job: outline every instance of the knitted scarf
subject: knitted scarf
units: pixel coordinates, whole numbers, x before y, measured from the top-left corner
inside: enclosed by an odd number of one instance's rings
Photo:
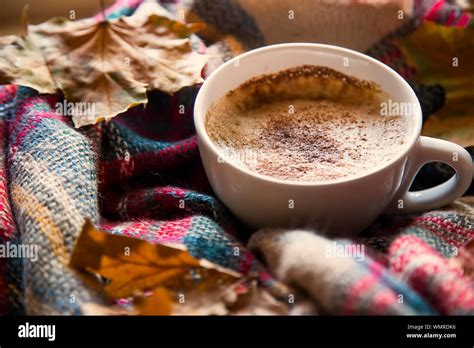
[[[111,233],[145,239],[152,243],[177,242],[185,244],[192,255],[254,277],[277,298],[284,300],[292,290],[284,284],[294,287],[315,304],[318,312],[332,314],[474,314],[474,283],[450,260],[474,235],[473,198],[464,197],[445,209],[401,217],[382,217],[353,241],[332,241],[312,231],[271,230],[249,231],[235,219],[213,194],[200,161],[193,124],[193,103],[199,87],[186,88],[172,96],[159,92],[150,92],[148,105],[132,108],[109,123],[75,129],[69,118],[56,114],[54,105],[63,100],[58,95],[39,95],[31,89],[5,86],[0,88],[0,237],[2,244],[38,246],[38,258],[0,258],[0,312],[14,314],[82,314],[82,304],[101,301],[68,266],[70,254],[86,218],[91,218],[98,227]],[[266,44],[267,40],[258,23],[237,1],[161,1],[163,7],[175,14],[184,9],[190,18],[197,16],[214,30],[212,36],[192,37],[194,45],[214,55],[215,59],[207,66],[207,74],[223,61],[245,50]],[[471,16],[443,1],[418,6],[415,12],[419,17],[372,47],[368,53],[393,67],[410,81],[410,68],[397,51],[393,38],[414,26],[421,17],[453,25],[467,25]],[[425,116],[443,105],[439,88],[413,84],[422,103]],[[351,245],[363,245],[367,250],[363,260],[323,256],[329,250],[352,250]],[[106,11],[109,17],[132,14],[141,0],[119,1]],[[435,165],[421,173],[420,185],[436,175],[441,180],[448,174]],[[237,255],[233,252],[237,246],[242,251]]]

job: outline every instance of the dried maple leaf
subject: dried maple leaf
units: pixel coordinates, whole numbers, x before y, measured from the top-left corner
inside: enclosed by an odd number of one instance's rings
[[[172,314],[173,305],[169,291],[164,288],[157,288],[150,294],[137,295],[133,300],[132,305],[123,307],[112,302],[108,304],[104,304],[92,302],[87,302],[80,305],[82,315],[101,315],[114,316],[137,315],[168,315]]]
[[[62,90],[68,101],[85,103],[89,106],[87,115],[73,115],[73,121],[78,127],[113,117],[133,106],[147,102],[146,91],[156,89],[168,93],[173,93],[186,86],[202,82],[201,71],[207,60],[207,56],[196,53],[192,50],[188,36],[200,26],[183,24],[168,17],[167,13],[158,4],[151,2],[144,2],[132,16],[98,22],[94,19],[72,21],[62,18],[55,18],[41,24],[28,26],[29,32],[27,38],[16,38],[0,42],[0,67],[4,74],[0,76],[0,83],[20,84],[34,88],[41,92],[50,93],[55,91],[55,86]],[[19,66],[11,63],[18,54],[25,58],[25,63]],[[27,72],[33,67],[39,73]]]
[[[42,56],[35,48],[28,37],[24,38],[15,36],[7,36],[5,37],[0,37],[0,84],[16,84],[33,88],[41,93],[54,93],[56,90],[56,86],[53,80]]]
[[[145,291],[155,291],[151,298],[140,298],[138,304],[138,313],[151,313],[150,305],[156,309],[156,305],[151,305],[160,299],[166,301],[162,291],[156,292],[159,287],[167,290],[174,303],[185,304],[191,314],[197,311],[196,307],[204,307],[209,304],[220,299],[216,294],[224,294],[242,279],[240,274],[217,266],[205,260],[197,260],[187,252],[184,246],[178,245],[155,245],[143,240],[111,234],[96,229],[90,221],[86,221],[81,234],[76,243],[70,261],[71,266],[77,269],[99,275],[108,280],[103,290],[110,299],[117,299],[133,297],[136,299],[144,296]],[[161,311],[165,312],[168,307],[164,304]]]
[[[440,111],[429,117],[423,128],[423,134],[441,138],[455,142],[464,147],[474,145],[474,65],[472,64],[474,56],[474,27],[459,28],[445,26],[430,22],[424,22],[421,26],[411,33],[396,40],[398,45],[404,53],[409,63],[417,69],[416,77],[418,81],[427,84],[441,84],[445,89],[447,94],[446,104]]]
[[[96,316],[98,315],[115,316],[119,316],[128,315],[130,311],[123,309],[116,305],[111,305],[107,306],[105,305],[92,302],[86,302],[81,305],[81,314],[86,315],[92,315]]]
[[[208,283],[195,284],[186,290],[179,291],[172,312],[173,315],[225,315],[229,314],[229,307],[237,300],[238,296],[237,290],[240,284],[246,280],[242,280],[236,282],[229,279],[216,279]]]
[[[276,299],[266,290],[258,287],[256,283],[252,282],[246,292],[239,295],[237,299],[230,309],[231,314],[236,315],[289,315],[289,307]]]
[[[168,290],[164,288],[156,288],[151,295],[147,296],[143,296],[139,297],[134,300],[134,306],[136,310],[138,315],[170,315],[172,312],[173,304]]]

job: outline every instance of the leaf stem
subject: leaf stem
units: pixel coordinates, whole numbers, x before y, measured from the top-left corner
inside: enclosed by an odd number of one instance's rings
[[[103,20],[106,21],[105,8],[104,0],[100,0],[101,13],[103,17]]]

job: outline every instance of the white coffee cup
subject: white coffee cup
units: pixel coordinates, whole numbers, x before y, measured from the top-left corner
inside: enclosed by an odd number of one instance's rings
[[[209,181],[218,198],[240,219],[252,227],[280,226],[285,227],[313,227],[324,233],[335,235],[345,235],[358,232],[368,226],[382,213],[407,213],[435,209],[452,202],[466,191],[471,183],[473,167],[471,157],[465,149],[453,143],[420,135],[422,124],[422,112],[417,97],[406,81],[388,66],[368,56],[352,50],[330,45],[302,43],[292,43],[268,46],[245,53],[223,64],[207,78],[200,90],[195,103],[194,119],[201,157]],[[376,82],[396,101],[413,104],[408,137],[405,148],[396,158],[359,175],[330,181],[310,182],[284,180],[256,173],[230,160],[222,161],[223,156],[206,132],[205,123],[206,114],[211,105],[228,92],[252,77],[306,64],[326,66],[355,77]],[[434,161],[446,163],[456,170],[456,174],[444,183],[429,189],[413,192],[408,190],[417,172],[425,163]]]

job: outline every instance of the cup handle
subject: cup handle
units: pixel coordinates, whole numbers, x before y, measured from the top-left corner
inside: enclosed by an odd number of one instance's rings
[[[452,202],[463,194],[470,186],[473,176],[473,163],[470,154],[462,147],[454,143],[439,139],[429,137],[421,136],[407,162],[403,179],[400,187],[394,199],[387,210],[388,213],[399,214],[423,211],[435,209],[443,206]],[[428,189],[417,191],[408,191],[416,175],[423,165],[430,162],[441,162],[447,164],[453,168],[456,172],[450,179],[443,183],[434,187]]]

